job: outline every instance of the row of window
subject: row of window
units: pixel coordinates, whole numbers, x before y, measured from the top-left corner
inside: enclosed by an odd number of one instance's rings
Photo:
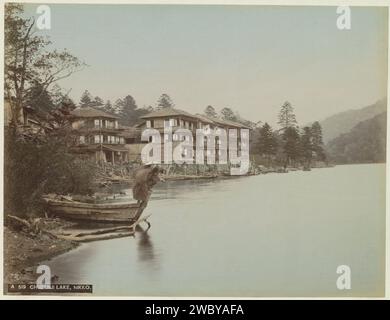
[[[91,138],[84,136],[79,136],[79,140],[80,144],[91,143],[98,143],[117,144],[125,144],[124,137],[113,136],[101,135],[94,135],[92,139],[92,136]]]
[[[104,128],[113,129],[117,129],[119,128],[118,121],[103,120],[99,119],[95,119],[94,122],[94,127],[97,128]]]
[[[169,128],[178,126],[182,128],[185,128],[193,130],[194,128],[194,123],[187,121],[172,118],[170,119],[165,119],[164,122],[164,128]],[[205,124],[205,125],[200,122],[198,124],[198,129],[203,129],[206,134],[210,133],[211,129],[210,124]],[[149,128],[154,128],[154,120],[147,120],[146,123],[146,127]],[[215,129],[216,134],[220,133],[221,128],[217,127]],[[246,137],[246,133],[244,132],[242,133],[243,137]]]
[[[174,119],[176,118],[173,118],[169,119],[165,119],[164,122],[164,128],[176,127],[178,126],[182,128],[186,128],[192,130],[196,127],[195,126],[193,122],[186,121],[182,120]],[[146,123],[146,127],[149,128],[154,128],[154,120],[147,120]]]
[[[185,141],[189,142],[191,141],[191,137],[187,135],[185,136],[181,136],[181,139],[179,139],[179,135],[177,134],[173,134],[172,137],[173,141]],[[157,142],[156,136],[150,136],[149,141],[150,142]],[[215,137],[216,141],[216,144],[220,146],[222,143],[222,142],[219,137]],[[164,142],[168,142],[169,140],[169,134],[164,134]],[[245,142],[238,141],[238,145],[243,147],[247,146]],[[204,137],[204,143],[207,144],[208,137]]]

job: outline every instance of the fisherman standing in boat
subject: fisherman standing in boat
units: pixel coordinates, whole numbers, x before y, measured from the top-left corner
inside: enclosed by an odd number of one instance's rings
[[[136,171],[134,176],[135,182],[133,189],[133,198],[139,202],[137,203],[145,203],[148,201],[152,191],[153,186],[158,182],[163,180],[159,175],[163,170],[158,167],[150,164],[146,164],[140,168]]]

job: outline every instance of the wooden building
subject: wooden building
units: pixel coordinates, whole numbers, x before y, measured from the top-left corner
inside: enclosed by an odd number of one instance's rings
[[[101,110],[90,107],[85,107],[83,108],[77,108],[71,112],[71,116],[72,128],[78,137],[77,142],[77,146],[74,148],[75,152],[82,154],[86,157],[93,159],[97,162],[109,162],[113,164],[120,164],[128,161],[128,152],[125,146],[125,140],[122,135],[123,129],[119,127],[118,118],[114,115],[109,114]]]

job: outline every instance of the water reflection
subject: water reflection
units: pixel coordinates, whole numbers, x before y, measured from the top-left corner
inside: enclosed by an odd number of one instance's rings
[[[159,269],[159,259],[161,258],[156,255],[151,237],[148,231],[150,227],[144,228],[138,225],[136,229],[137,247],[137,253],[138,257],[137,262],[139,262],[141,267],[146,267],[149,269],[155,270]]]
[[[144,224],[136,230],[136,238],[123,238],[87,243],[77,249],[46,262],[62,283],[93,283],[95,295],[136,296],[329,296],[378,296],[384,294],[385,244],[385,165],[356,165],[314,170],[310,172],[292,172],[286,175],[274,174],[213,181],[181,181],[157,184],[145,213],[152,225],[149,231]],[[359,277],[354,277],[352,291],[339,291],[335,284],[335,268],[341,263],[349,265]],[[124,186],[127,197],[122,197],[127,201],[131,200],[131,190]]]

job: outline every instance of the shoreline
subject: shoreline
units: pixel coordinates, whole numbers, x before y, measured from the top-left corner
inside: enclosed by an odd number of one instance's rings
[[[59,238],[51,237],[44,233],[36,235],[20,230],[15,230],[6,226],[4,228],[4,274],[3,278],[4,284],[4,292],[7,293],[7,283],[21,284],[34,283],[38,275],[35,271],[40,262],[48,260],[77,248],[81,244],[76,242]],[[239,177],[220,174],[216,175],[188,175],[178,174],[174,175],[163,176],[165,181],[202,180],[210,180],[233,177]],[[58,218],[42,218],[45,225],[43,231],[52,231],[62,229],[74,225],[74,223]],[[249,174],[243,176],[247,177],[255,175],[259,175],[273,173],[281,173],[277,168],[270,168],[267,170]],[[299,168],[287,168],[291,171],[303,171]]]
[[[79,243],[50,236],[45,232],[36,235],[22,230],[16,230],[4,225],[4,273],[3,277],[4,285],[3,290],[6,295],[8,290],[7,284],[25,284],[34,283],[39,275],[35,271],[40,262],[51,259],[78,247]],[[74,224],[58,218],[52,219],[44,218],[45,224],[44,231],[52,231],[73,225]]]

